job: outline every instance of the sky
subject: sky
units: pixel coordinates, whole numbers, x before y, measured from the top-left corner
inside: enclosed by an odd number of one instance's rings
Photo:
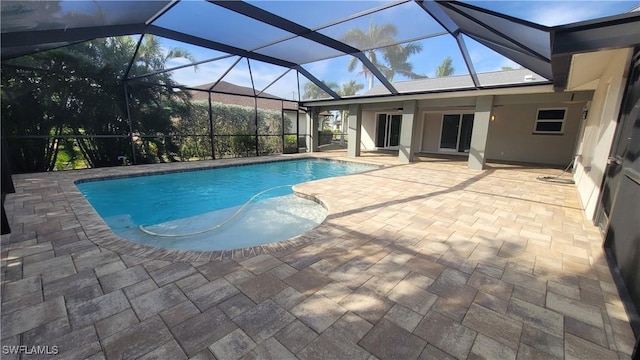
[[[455,75],[465,75],[469,72],[454,38],[448,34],[436,36],[445,30],[412,1],[395,6],[375,14],[354,18],[342,24],[326,26],[346,16],[382,5],[385,1],[352,0],[348,2],[337,0],[312,1],[290,0],[283,1],[265,0],[247,0],[252,4],[330,36],[338,39],[347,31],[355,27],[365,30],[372,23],[378,24],[393,23],[397,28],[396,40],[406,41],[427,35],[434,35],[425,39],[414,41],[422,47],[422,51],[408,58],[415,73],[433,77],[437,66],[447,57],[451,57]],[[464,1],[470,4],[546,26],[555,26],[623,13],[640,4],[639,0],[613,1],[558,1],[552,0],[544,1],[533,0],[529,1]],[[257,25],[225,10],[214,16],[206,15],[208,22],[216,24],[216,29],[225,28],[223,32],[201,27],[189,29],[190,24],[197,24],[200,18],[205,18],[203,5],[208,7],[213,5],[194,1],[182,1],[178,5],[173,18],[161,17],[154,24],[160,26],[182,26],[181,30],[220,41],[230,40],[248,49],[258,43],[267,44],[282,39],[283,31],[275,31],[262,24]],[[284,74],[288,69],[252,60],[242,59],[222,80],[243,86],[251,86],[252,79],[249,75],[249,66],[256,89],[262,89]],[[368,81],[359,73],[359,66],[353,73],[346,70],[352,56],[345,55],[303,64],[305,69],[322,81],[342,84],[352,80],[365,85],[366,92]],[[173,72],[174,79],[182,84],[192,86],[217,81],[238,58],[233,56],[199,65],[197,69],[187,68]],[[476,72],[500,71],[502,67],[518,68],[521,66],[465,36],[465,41]],[[314,56],[333,56],[336,52],[321,46],[318,50],[306,43],[292,46],[275,45],[255,50],[266,55],[278,55],[295,63]],[[265,91],[289,99],[298,97],[296,72],[292,70]],[[221,57],[227,54],[162,38],[161,44],[167,49],[174,47],[185,49],[198,61]],[[174,59],[167,62],[167,68],[189,63],[188,59]],[[308,80],[300,75],[299,82],[301,89]],[[248,27],[262,25],[257,31],[247,32]],[[402,81],[407,79],[397,75],[393,81]],[[252,38],[246,39],[249,33],[257,34]],[[191,21],[184,22],[185,16],[189,16]],[[299,14],[313,14],[302,18]]]

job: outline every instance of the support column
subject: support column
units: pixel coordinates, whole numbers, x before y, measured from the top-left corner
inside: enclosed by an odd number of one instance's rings
[[[348,137],[348,151],[347,155],[350,157],[356,157],[360,156],[361,150],[362,114],[360,106],[361,105],[355,104],[349,106]]]
[[[415,123],[414,119],[417,112],[416,105],[416,100],[406,101],[403,104],[403,109],[400,132],[399,145],[399,160],[404,163],[408,163],[413,161],[415,149],[413,140],[414,136]]]
[[[318,152],[318,139],[319,141],[318,132],[319,123],[318,119],[319,115],[319,110],[316,108],[312,108],[309,114],[308,125],[308,137],[307,142],[308,152]]]
[[[483,170],[486,160],[486,155],[485,151],[486,147],[490,121],[493,105],[493,96],[482,96],[477,98],[472,133],[470,151],[469,149],[468,168],[471,169]]]

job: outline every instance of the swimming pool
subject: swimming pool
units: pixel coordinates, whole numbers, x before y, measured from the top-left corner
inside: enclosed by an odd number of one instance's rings
[[[161,248],[204,251],[225,250],[248,247],[284,240],[301,234],[319,225],[326,216],[326,209],[316,202],[296,196],[292,192],[291,185],[318,179],[356,173],[377,168],[373,165],[333,161],[322,159],[299,159],[219,168],[112,179],[79,181],[76,185],[85,197],[114,233],[130,241]]]

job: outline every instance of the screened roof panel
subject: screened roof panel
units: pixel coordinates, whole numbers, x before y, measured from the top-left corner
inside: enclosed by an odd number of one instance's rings
[[[180,67],[185,67],[191,64],[209,60],[220,59],[226,57],[232,57],[232,55],[219,51],[183,42],[165,38],[160,36],[146,35],[147,38],[152,37],[157,41],[157,44],[166,58],[165,68],[171,70]],[[141,76],[147,74],[147,69],[139,67],[132,67],[130,76]],[[135,58],[134,62],[141,61],[140,56],[144,56],[144,51],[138,51]],[[144,42],[141,49],[144,50]]]
[[[85,42],[75,43],[43,51],[31,57],[20,57],[3,62],[12,65],[37,69],[60,71],[61,69],[74,68],[77,74],[81,76],[94,77],[115,76],[119,79],[124,78],[126,70],[133,56],[135,48],[140,36],[123,36],[95,39],[91,45]],[[66,54],[82,55],[78,58],[71,56],[60,56]],[[59,74],[64,76],[69,74]]]
[[[336,0],[329,3],[325,0],[298,1],[284,0],[274,0],[270,1],[258,0],[247,0],[248,3],[311,29],[321,27],[339,21],[348,17],[374,8],[391,1],[386,0],[362,1],[344,0]]]
[[[519,42],[536,52],[548,58],[550,57],[550,36],[548,32],[541,30],[497,16],[468,8],[464,8],[465,12],[475,17],[484,23],[488,24],[497,31],[503,34],[510,35],[517,33]],[[451,5],[457,8],[461,8],[463,7],[453,4]]]
[[[344,54],[337,50],[302,37],[296,37],[291,39],[262,48],[255,51],[257,53],[274,57],[298,64],[302,64],[337,56]]]
[[[213,61],[181,68],[170,72],[172,79],[181,85],[191,87],[200,87],[205,84],[210,84],[219,80],[234,64],[240,58],[236,56],[225,58]]]
[[[458,24],[464,33],[476,35],[502,45],[502,46],[509,47],[515,50],[518,49],[517,45],[510,41],[510,40],[490,31],[479,23],[455,11],[448,8],[444,8],[445,13]]]
[[[178,57],[185,60],[184,62],[188,62],[192,63],[197,62],[214,59],[226,56],[230,54],[223,52],[191,44],[161,37],[157,37],[161,47],[162,47],[164,52],[167,56],[171,53],[178,55],[183,55]],[[176,64],[179,65],[184,61],[181,61]]]
[[[289,69],[287,68],[255,60],[250,59],[249,62],[251,74],[256,92],[257,93],[264,90],[268,86],[285,74]]]
[[[399,93],[407,93],[441,91],[445,90],[474,88],[474,84],[464,59],[455,39],[451,36],[444,35],[436,37],[429,38],[411,43],[423,49],[408,58],[413,76],[409,76],[405,71],[398,71],[391,77],[393,80],[392,84]],[[381,85],[375,85],[372,89],[365,92],[367,96],[386,94],[387,90]],[[406,47],[410,43],[400,44]]]
[[[299,95],[297,71],[291,70],[285,74],[267,87],[263,89],[263,93],[258,92],[258,96],[263,96],[265,93],[273,95],[283,99],[295,101],[299,101]]]
[[[133,24],[145,22],[163,9],[170,1],[112,1],[108,0],[80,1],[67,0],[57,1],[3,1],[1,5],[2,13],[1,32],[36,30],[47,30],[63,28],[75,28],[95,26]]]
[[[435,37],[376,49],[376,57],[378,61],[374,63],[377,67],[395,87],[396,82],[414,80],[428,77],[430,78],[439,77],[437,69],[448,57],[450,59],[450,63],[448,76],[453,75],[470,74],[456,42],[453,37],[445,35]]]
[[[432,1],[423,1],[420,5],[436,20],[443,26],[451,33],[456,33],[458,30],[458,25],[450,19],[442,9],[436,2]]]
[[[36,53],[70,45],[70,42],[61,42],[57,43],[52,43],[46,44],[25,46],[11,47],[2,47],[2,53],[3,57],[9,58],[9,62],[19,61],[21,55],[25,54]]]
[[[476,72],[478,73],[498,71],[504,68],[519,68],[520,65],[485,46],[479,43],[467,36],[463,35],[464,41],[468,50]]]
[[[442,33],[446,31],[415,2],[411,1],[394,6],[332,26],[319,30],[319,32],[362,50],[377,48],[418,38]]]
[[[343,84],[353,81],[364,85],[364,90],[368,89],[371,85],[379,82],[363,64],[356,57],[349,55],[345,55],[338,57],[319,61],[303,65],[303,68],[315,76],[340,95],[339,91]],[[304,91],[303,85],[301,82],[301,91]],[[353,64],[353,70],[349,69]]]
[[[153,22],[154,25],[176,31],[240,48],[246,50],[251,50],[295,35],[275,27],[208,2],[201,0],[192,1],[181,1],[163,15]]]
[[[537,81],[548,81],[548,79],[552,78],[551,70],[546,62],[537,58],[527,58],[519,52],[515,52],[507,48],[503,48],[496,44],[493,44],[481,39],[474,39],[477,41],[478,47],[482,47],[489,48],[488,52],[492,51],[490,47],[499,48],[502,54],[506,54],[508,56],[504,56],[498,53],[494,53],[498,57],[502,57],[507,64],[500,67],[500,70],[505,70],[511,68],[527,69],[531,74],[535,73]],[[527,62],[526,67],[520,64]],[[508,63],[518,64],[516,66],[512,65]],[[488,86],[485,82],[482,86]]]
[[[532,82],[546,82],[548,80],[541,76],[510,59],[494,51],[470,38],[465,36],[464,40],[475,67],[481,86],[502,85]]]
[[[246,88],[248,93],[251,95],[255,95],[256,91],[255,91],[248,64],[248,59],[243,58],[232,67],[229,72],[224,75],[221,80],[228,83],[233,84],[237,86]]]
[[[302,101],[309,100],[317,100],[332,99],[332,96],[327,93],[314,83],[303,77],[305,81],[301,81],[301,86],[302,92],[301,99]]]
[[[553,80],[550,55],[553,28],[529,23],[520,18],[536,23],[561,24],[596,17],[585,13],[602,7],[604,3],[613,4],[607,15],[622,13],[632,6],[622,1],[594,2],[585,7],[583,3],[556,1],[537,2],[474,1],[404,0],[249,0],[230,2],[224,0],[142,1],[82,0],[56,1],[1,1],[2,63],[11,57],[72,43],[112,36],[146,33],[145,37],[155,38],[162,54],[170,55],[172,49],[183,49],[182,55],[175,52],[164,61],[146,62],[141,56],[134,59],[129,77],[149,76],[164,71],[181,84],[188,86],[212,85],[224,75],[236,59],[244,59],[223,80],[224,90],[255,94],[263,91],[287,99],[301,97],[307,80],[316,85],[322,81],[332,89],[326,96],[340,94],[341,86],[349,83],[365,85],[356,95],[439,91],[445,89],[494,86],[524,82],[524,77],[512,71],[531,72],[535,81]],[[439,76],[438,68],[449,57],[447,76]],[[410,44],[414,50],[401,56]],[[502,72],[504,76],[484,75]],[[382,30],[387,34],[372,34]],[[250,59],[251,73],[246,63]]]

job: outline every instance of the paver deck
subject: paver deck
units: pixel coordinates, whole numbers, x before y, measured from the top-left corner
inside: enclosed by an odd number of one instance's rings
[[[167,251],[136,245],[113,235],[72,183],[77,179],[288,158],[300,155],[19,175],[13,175],[17,192],[7,197],[6,207],[13,233],[2,236],[2,307],[1,330],[3,359],[20,359],[11,346],[23,345],[21,358],[160,359],[376,359],[630,359],[635,340],[603,253],[601,232],[583,217],[574,185],[540,182],[536,176],[554,174],[559,170],[490,163],[486,171],[468,170],[464,161],[422,157],[412,164],[400,164],[395,157],[370,152],[355,161],[383,164],[382,168],[363,173],[296,185],[294,190],[321,201],[328,209],[327,219],[311,232],[285,243],[224,253]],[[315,155],[348,160],[342,151]],[[51,354],[26,355],[37,351]]]

